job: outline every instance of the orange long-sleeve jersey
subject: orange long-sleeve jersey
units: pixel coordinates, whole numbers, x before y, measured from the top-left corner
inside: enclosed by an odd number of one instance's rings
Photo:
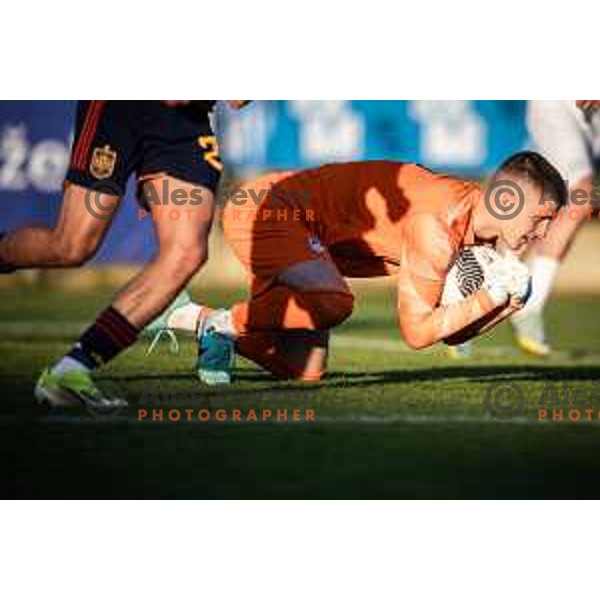
[[[472,212],[481,195],[481,188],[473,182],[433,172],[419,165],[385,161],[372,161],[326,165],[305,171],[269,174],[243,187],[252,201],[227,207],[224,221],[225,233],[239,258],[257,278],[269,280],[292,264],[321,257],[319,247],[324,246],[342,274],[348,277],[374,277],[384,275],[396,275],[398,279],[398,312],[401,330],[410,346],[420,348],[452,336],[484,317],[495,308],[487,292],[480,291],[453,306],[439,306],[447,273],[462,246],[474,243]]]

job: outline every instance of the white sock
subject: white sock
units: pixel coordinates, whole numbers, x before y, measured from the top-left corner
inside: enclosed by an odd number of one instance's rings
[[[189,332],[195,334],[197,329],[198,320],[203,309],[202,306],[193,302],[189,303],[173,311],[169,317],[167,323],[169,328],[180,331]]]
[[[53,375],[62,375],[70,371],[78,371],[89,372],[90,370],[87,366],[80,362],[69,356],[66,356],[61,359],[52,367],[51,371]]]
[[[533,257],[528,263],[528,265],[532,279],[532,294],[526,305],[518,314],[519,317],[523,317],[534,312],[542,312],[551,292],[561,263],[555,259],[539,255]]]
[[[231,310],[221,309],[213,312],[206,317],[206,325],[213,328],[218,332],[224,335],[234,338],[236,337],[236,332],[233,323]]]

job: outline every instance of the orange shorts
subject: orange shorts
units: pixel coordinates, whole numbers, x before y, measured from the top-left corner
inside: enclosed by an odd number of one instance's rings
[[[288,268],[301,262],[328,257],[327,249],[321,244],[317,233],[318,229],[315,212],[310,201],[311,194],[316,193],[314,182],[310,189],[301,175],[296,177],[294,172],[267,174],[267,175],[241,187],[236,196],[229,201],[223,213],[223,226],[225,235],[235,254],[249,272],[259,278],[265,280],[272,279]]]

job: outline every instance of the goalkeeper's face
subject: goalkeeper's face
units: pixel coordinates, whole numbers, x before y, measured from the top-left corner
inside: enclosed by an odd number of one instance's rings
[[[504,220],[501,227],[500,237],[504,245],[516,253],[521,253],[526,250],[533,241],[543,239],[546,235],[552,221],[556,214],[557,206],[552,196],[544,196],[540,188],[536,185],[525,182],[520,184],[524,194],[523,208],[511,219]]]

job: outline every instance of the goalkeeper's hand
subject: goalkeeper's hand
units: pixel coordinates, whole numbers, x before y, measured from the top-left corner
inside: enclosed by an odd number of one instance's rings
[[[527,267],[517,259],[511,256],[507,256],[491,264],[486,275],[486,281],[484,285],[495,306],[503,306],[509,301],[517,307],[521,307],[525,304],[531,293],[531,279]]]
[[[508,291],[512,303],[516,306],[520,308],[524,306],[531,295],[532,289],[532,283],[528,268],[522,262],[512,255],[508,255],[503,259],[509,267],[510,274]]]
[[[504,259],[493,262],[490,266],[487,271],[483,288],[486,289],[495,307],[498,307],[507,304],[510,296],[509,289],[511,286],[511,280],[510,265]]]

